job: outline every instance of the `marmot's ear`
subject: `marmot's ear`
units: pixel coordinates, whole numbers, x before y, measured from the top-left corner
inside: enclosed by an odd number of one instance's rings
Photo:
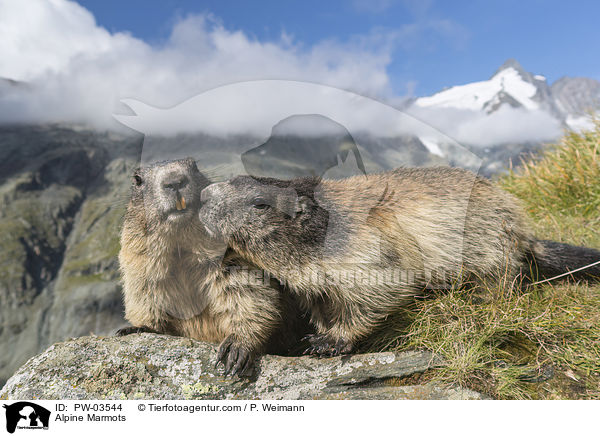
[[[132,178],[132,181],[133,185],[137,186],[141,186],[143,183],[143,179],[141,174],[141,170],[140,168],[136,168],[134,171]]]

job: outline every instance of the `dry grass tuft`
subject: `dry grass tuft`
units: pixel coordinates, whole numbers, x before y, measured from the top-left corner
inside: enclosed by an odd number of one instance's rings
[[[508,285],[501,289],[487,288],[488,298],[481,298],[481,291],[454,289],[417,302],[371,340],[368,346],[373,349],[429,349],[444,357],[448,364],[433,373],[433,381],[474,388],[501,399],[600,398],[600,285],[574,284],[555,282],[523,291],[520,287]],[[542,156],[528,161],[499,180],[499,185],[521,199],[533,222],[538,238],[600,248],[600,123],[597,119],[595,130],[579,134],[569,132]]]

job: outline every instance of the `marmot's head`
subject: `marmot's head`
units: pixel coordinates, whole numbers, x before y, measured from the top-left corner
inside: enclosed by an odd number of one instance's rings
[[[143,217],[149,231],[159,228],[167,227],[175,229],[184,226],[189,226],[190,222],[197,220],[197,213],[200,203],[200,191],[210,183],[199,171],[193,158],[159,162],[138,168],[134,172],[132,180],[131,202],[129,207],[131,212]]]
[[[314,201],[314,191],[320,180],[313,178],[286,180],[280,180],[268,178],[255,178],[248,176],[239,176],[227,182],[213,184],[205,188],[201,194],[202,207],[199,212],[199,218],[209,234],[215,238],[221,239],[241,254],[248,253],[252,258],[266,256],[280,257],[319,245],[323,240],[327,227],[328,213]]]

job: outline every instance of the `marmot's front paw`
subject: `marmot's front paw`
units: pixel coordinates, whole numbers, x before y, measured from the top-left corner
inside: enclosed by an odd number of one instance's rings
[[[116,336],[124,336],[136,333],[159,333],[159,332],[149,327],[145,326],[129,326],[124,328],[118,329],[115,333]]]
[[[333,339],[326,335],[320,334],[307,335],[304,339],[309,341],[310,346],[305,350],[304,354],[313,355],[319,357],[331,357],[352,352],[353,347],[351,342],[341,339]]]
[[[235,339],[234,335],[229,335],[221,344],[217,356],[217,365],[222,362],[224,365],[224,375],[236,375],[240,376],[249,375],[253,368],[255,353],[240,343]]]

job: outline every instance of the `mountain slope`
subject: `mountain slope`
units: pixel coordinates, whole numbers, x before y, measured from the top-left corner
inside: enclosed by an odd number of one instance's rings
[[[594,112],[600,113],[600,81],[588,78],[561,78],[550,86],[544,76],[527,72],[515,59],[509,59],[487,80],[451,87],[429,96],[415,99],[405,110],[462,144],[483,159],[480,172],[490,175],[508,167],[511,162],[519,162],[520,157],[543,147],[545,143],[554,141],[567,129],[578,131],[593,128],[590,114]],[[459,155],[444,155],[447,159],[459,165],[463,157]],[[444,150],[446,145],[438,143],[429,145]]]
[[[417,107],[424,108],[449,108],[481,112],[489,115],[494,113],[504,106],[532,111],[540,110],[549,114],[561,122],[564,127],[569,127],[569,121],[585,115],[586,111],[595,110],[600,110],[600,82],[590,78],[572,78],[564,77],[549,86],[545,77],[541,75],[534,75],[524,70],[522,66],[514,59],[508,59],[488,80],[450,87],[431,96],[416,99],[413,104]]]
[[[454,86],[431,96],[417,99],[414,104],[423,107],[448,107],[486,112],[490,113],[498,109],[501,104],[506,103],[514,107],[521,106],[531,110],[538,109],[540,105],[535,99],[537,92],[535,81],[544,82],[544,79],[531,79],[524,76],[521,68],[510,62],[498,70],[489,80],[477,82],[459,86]]]

